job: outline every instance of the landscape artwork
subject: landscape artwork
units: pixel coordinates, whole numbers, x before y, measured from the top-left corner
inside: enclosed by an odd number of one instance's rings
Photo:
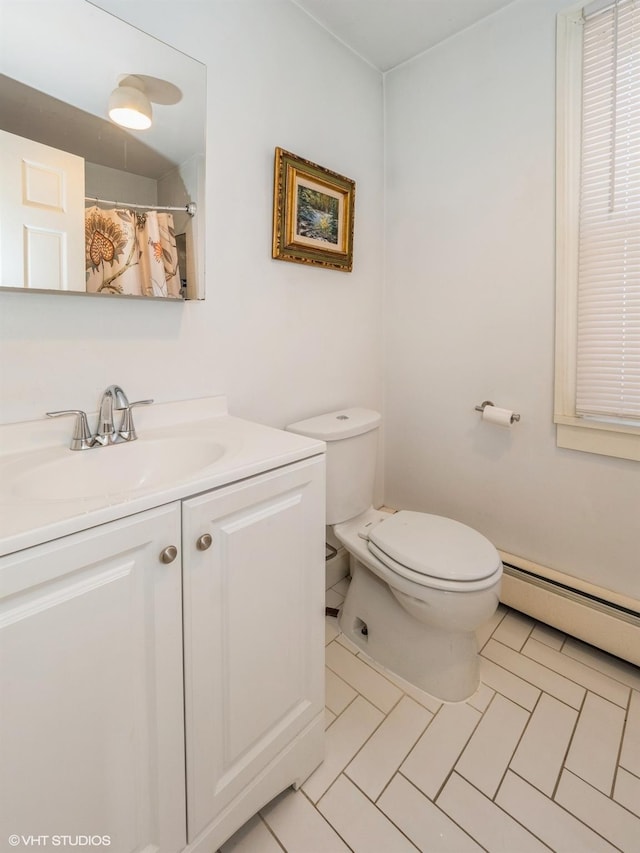
[[[355,182],[344,176],[276,147],[274,187],[273,242],[272,258],[350,272],[353,264],[353,241]]]
[[[326,242],[335,247],[338,247],[339,199],[326,193],[312,189],[300,182],[297,188],[296,219],[296,234],[300,237]]]

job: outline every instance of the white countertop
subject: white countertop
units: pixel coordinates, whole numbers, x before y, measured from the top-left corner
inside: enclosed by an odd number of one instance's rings
[[[224,396],[156,405],[134,411],[138,442],[168,438],[185,442],[211,440],[224,447],[224,454],[212,464],[188,475],[150,487],[139,488],[129,492],[61,500],[54,492],[44,500],[25,497],[11,487],[11,473],[18,466],[22,469],[65,458],[66,454],[117,454],[126,444],[81,451],[68,450],[73,421],[66,419],[44,419],[21,424],[0,426],[0,556],[7,554],[215,488],[325,452],[324,442],[233,417],[228,414]],[[96,422],[92,413],[89,423]],[[107,461],[115,456],[103,456]]]

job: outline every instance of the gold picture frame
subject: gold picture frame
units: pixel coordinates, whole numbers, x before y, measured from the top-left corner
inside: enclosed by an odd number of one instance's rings
[[[348,272],[352,272],[355,187],[354,181],[280,148],[275,148],[275,159],[273,233],[273,258],[298,263],[315,265]]]

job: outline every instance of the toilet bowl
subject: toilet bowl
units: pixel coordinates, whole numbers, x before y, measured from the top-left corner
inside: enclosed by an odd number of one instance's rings
[[[479,685],[479,663],[475,630],[491,617],[498,606],[502,564],[493,546],[477,532],[452,520],[432,515],[401,511],[393,515],[371,509],[362,515],[333,527],[335,535],[351,555],[351,584],[338,621],[342,632],[371,658],[424,691],[445,701],[461,701],[472,695]],[[387,533],[395,544],[404,545],[404,563],[389,554]],[[412,529],[408,539],[402,540],[400,532],[405,525]],[[467,558],[455,553],[463,543]],[[417,561],[411,560],[413,547]]]
[[[419,688],[444,701],[462,701],[472,695],[479,685],[479,661],[475,630],[492,616],[498,605],[503,565],[494,546],[482,534],[463,524],[440,516],[403,510],[393,514],[371,508],[376,456],[376,437],[381,415],[368,409],[347,409],[292,424],[287,430],[327,441],[327,522],[350,555],[351,583],[338,619],[342,632],[371,658]]]

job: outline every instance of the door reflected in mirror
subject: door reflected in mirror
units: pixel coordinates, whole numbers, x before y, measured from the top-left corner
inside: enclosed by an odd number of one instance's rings
[[[204,192],[206,97],[206,66],[83,0],[55,0],[37,4],[38,26],[33,21],[34,4],[16,0],[3,0],[3,25],[0,41],[4,72],[0,79],[0,287],[7,289],[178,300],[204,298]],[[108,118],[109,105],[120,105],[130,91],[133,99],[150,116],[151,126],[142,130],[125,129]]]

